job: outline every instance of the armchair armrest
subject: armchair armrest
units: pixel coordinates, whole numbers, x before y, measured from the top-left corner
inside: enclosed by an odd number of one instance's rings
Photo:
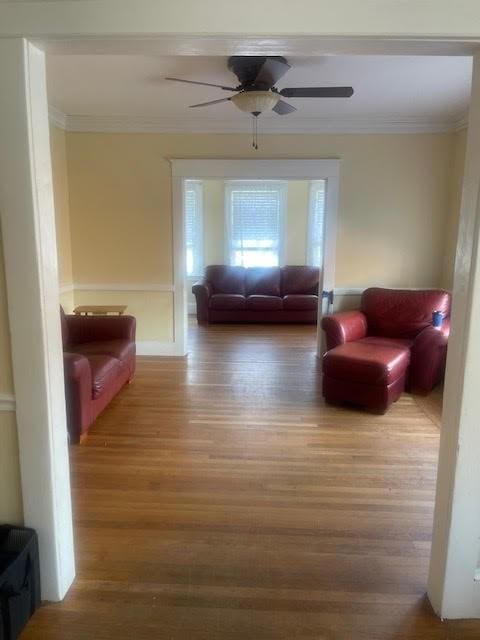
[[[365,315],[360,311],[347,311],[325,316],[322,319],[321,325],[326,335],[326,343],[327,351],[344,343],[361,339],[367,336],[367,320]]]
[[[196,298],[197,316],[197,320],[200,325],[208,322],[208,303],[212,293],[212,289],[208,280],[202,279],[194,284],[192,287],[192,291]]]
[[[128,340],[134,343],[136,330],[136,319],[132,316],[85,316],[70,315],[65,316],[68,328],[69,344],[76,344],[88,342],[121,339]]]
[[[449,333],[449,321],[445,320],[441,329],[429,326],[422,330],[415,339],[411,349],[411,358],[409,380],[409,385],[411,389],[424,393],[428,393],[442,380],[445,369],[448,339]]]
[[[66,405],[67,423],[70,443],[75,444],[79,442],[83,431],[88,427],[89,421],[89,411],[92,398],[92,378],[90,365],[86,357],[76,353],[64,352],[64,372]]]

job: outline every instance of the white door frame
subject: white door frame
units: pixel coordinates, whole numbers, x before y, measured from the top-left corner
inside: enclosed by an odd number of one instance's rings
[[[29,106],[25,92],[27,76],[33,85],[44,76],[43,58],[29,47],[31,66],[24,58],[15,80],[13,54],[21,37],[36,38],[47,51],[61,52],[138,53],[148,50],[156,55],[249,55],[390,54],[403,55],[479,55],[480,31],[469,10],[445,12],[446,2],[433,14],[429,6],[416,6],[415,25],[411,26],[411,7],[399,2],[390,12],[379,13],[374,2],[361,7],[361,12],[330,12],[326,20],[301,17],[302,24],[273,21],[251,24],[224,4],[215,12],[166,11],[163,3],[154,8],[151,0],[122,3],[122,11],[112,11],[111,0],[98,0],[93,6],[78,2],[29,3],[0,3],[0,36],[2,43],[0,62],[2,89],[0,96],[0,206],[6,254],[6,272],[21,456],[23,497],[27,525],[38,521],[44,553],[43,585],[52,577],[51,592],[44,591],[44,597],[60,600],[73,576],[73,550],[71,546],[66,445],[64,423],[58,398],[53,395],[59,368],[59,323],[52,310],[58,301],[54,281],[56,272],[44,251],[44,234],[39,232],[38,202],[26,202],[22,195],[34,200],[43,187],[37,180],[33,139],[47,136],[46,96],[43,88]],[[473,456],[478,455],[478,390],[474,388],[473,359],[480,361],[471,327],[480,325],[480,312],[475,289],[480,290],[480,274],[471,269],[471,280],[465,275],[470,266],[477,267],[480,170],[480,140],[476,132],[480,123],[480,96],[477,90],[472,96],[462,203],[462,228],[474,235],[470,244],[461,236],[457,251],[454,311],[448,361],[434,532],[434,552],[431,562],[441,561],[440,572],[431,571],[428,593],[438,614],[445,617],[480,617],[480,583],[475,581],[478,575],[478,555],[462,553],[461,547],[472,546],[478,550],[478,463],[472,464]],[[460,586],[468,595],[461,605],[451,593]],[[23,374],[28,381],[28,367],[37,378],[32,387],[22,381]],[[39,327],[40,341],[32,342],[31,325]],[[317,25],[315,35],[304,35],[305,24]],[[32,126],[36,114],[42,113],[39,128]],[[324,11],[318,3],[310,3],[308,10]],[[366,36],[332,36],[328,34],[360,33]],[[480,63],[477,58],[475,75],[478,84]],[[49,213],[43,230],[53,222]],[[35,508],[35,497],[39,496],[42,502]],[[27,260],[15,259],[14,251]],[[459,339],[467,328],[465,341]],[[33,304],[25,301],[32,294]],[[35,424],[28,422],[35,413]]]
[[[58,272],[44,53],[25,40],[17,38],[9,40],[0,39],[0,141],[0,204],[12,353],[24,520],[27,525],[36,529],[39,537],[42,598],[46,600],[62,600],[75,575],[69,467],[64,391],[62,342],[60,329]]]
[[[321,274],[319,290],[334,288],[339,190],[340,159],[293,159],[241,159],[235,160],[213,159],[172,159],[173,229],[174,289],[174,330],[175,352],[184,356],[187,352],[187,301],[185,265],[185,217],[183,192],[185,180],[226,180],[233,179],[256,180],[325,180],[327,185],[327,193],[325,209],[324,268]],[[319,295],[319,322],[317,330],[317,351],[320,355],[322,349],[322,339],[320,327],[320,320],[323,310],[322,299]]]

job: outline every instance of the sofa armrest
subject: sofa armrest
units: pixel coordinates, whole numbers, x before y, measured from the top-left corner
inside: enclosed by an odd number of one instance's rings
[[[209,299],[212,294],[211,284],[206,279],[202,279],[194,284],[192,287],[192,292],[195,296],[196,300],[197,320],[200,325],[208,322],[208,309]]]
[[[321,325],[326,335],[326,348],[329,350],[344,343],[361,339],[367,336],[367,321],[366,316],[360,311],[357,310],[353,311],[347,311],[325,316],[322,319]]]
[[[449,321],[445,320],[442,328],[436,328],[432,326],[428,326],[419,333],[415,339],[411,349],[411,360],[409,374],[409,385],[412,390],[427,393],[433,389],[443,378],[445,369],[448,339],[449,333]]]
[[[118,339],[128,340],[134,343],[136,331],[136,319],[132,316],[91,316],[69,315],[65,317],[68,328],[69,344],[76,344],[88,342],[113,340]]]
[[[65,391],[67,422],[70,443],[74,445],[78,443],[83,432],[88,427],[89,423],[90,404],[92,400],[92,378],[90,365],[86,357],[79,354],[68,352],[64,352],[64,369]]]

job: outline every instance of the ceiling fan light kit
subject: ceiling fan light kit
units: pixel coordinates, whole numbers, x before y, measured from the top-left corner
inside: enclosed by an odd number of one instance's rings
[[[280,96],[270,91],[262,91],[255,90],[251,91],[245,91],[237,94],[230,99],[240,111],[251,113],[254,115],[258,115],[263,112],[271,110],[276,106],[280,99]]]
[[[237,87],[232,87],[170,77],[165,79],[174,81],[215,87],[227,91],[235,92],[234,96],[191,105],[191,109],[231,101],[239,109],[244,112],[251,113],[255,122],[253,147],[258,150],[258,145],[256,141],[257,118],[262,112],[272,110],[279,115],[286,115],[293,112],[297,109],[285,101],[281,97],[298,98],[350,98],[353,94],[353,88],[348,86],[338,87],[288,87],[279,91],[275,86],[279,79],[291,68],[284,57],[278,56],[231,56],[228,61],[228,67],[237,77],[240,83]]]

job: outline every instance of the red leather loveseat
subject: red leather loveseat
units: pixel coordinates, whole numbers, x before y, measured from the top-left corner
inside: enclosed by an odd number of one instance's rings
[[[198,323],[253,322],[306,323],[315,324],[317,320],[319,273],[318,268],[307,266],[263,267],[249,268],[221,265],[211,265],[206,268],[205,277],[194,285],[192,289],[196,299]]]
[[[62,337],[64,356],[64,367],[67,421],[70,444],[77,444],[86,434],[90,426],[125,384],[132,379],[135,371],[136,347],[135,342],[136,320],[130,316],[86,316],[66,315],[61,308]]]
[[[363,293],[360,310],[343,312],[323,317],[321,326],[325,332],[327,350],[323,359],[323,393],[327,402],[336,403],[347,402],[363,406],[376,411],[385,411],[391,403],[397,400],[405,388],[422,393],[427,393],[440,382],[444,374],[449,328],[451,297],[446,290],[401,290],[370,288]],[[442,328],[432,327],[432,315],[433,311],[441,311],[444,316]]]

